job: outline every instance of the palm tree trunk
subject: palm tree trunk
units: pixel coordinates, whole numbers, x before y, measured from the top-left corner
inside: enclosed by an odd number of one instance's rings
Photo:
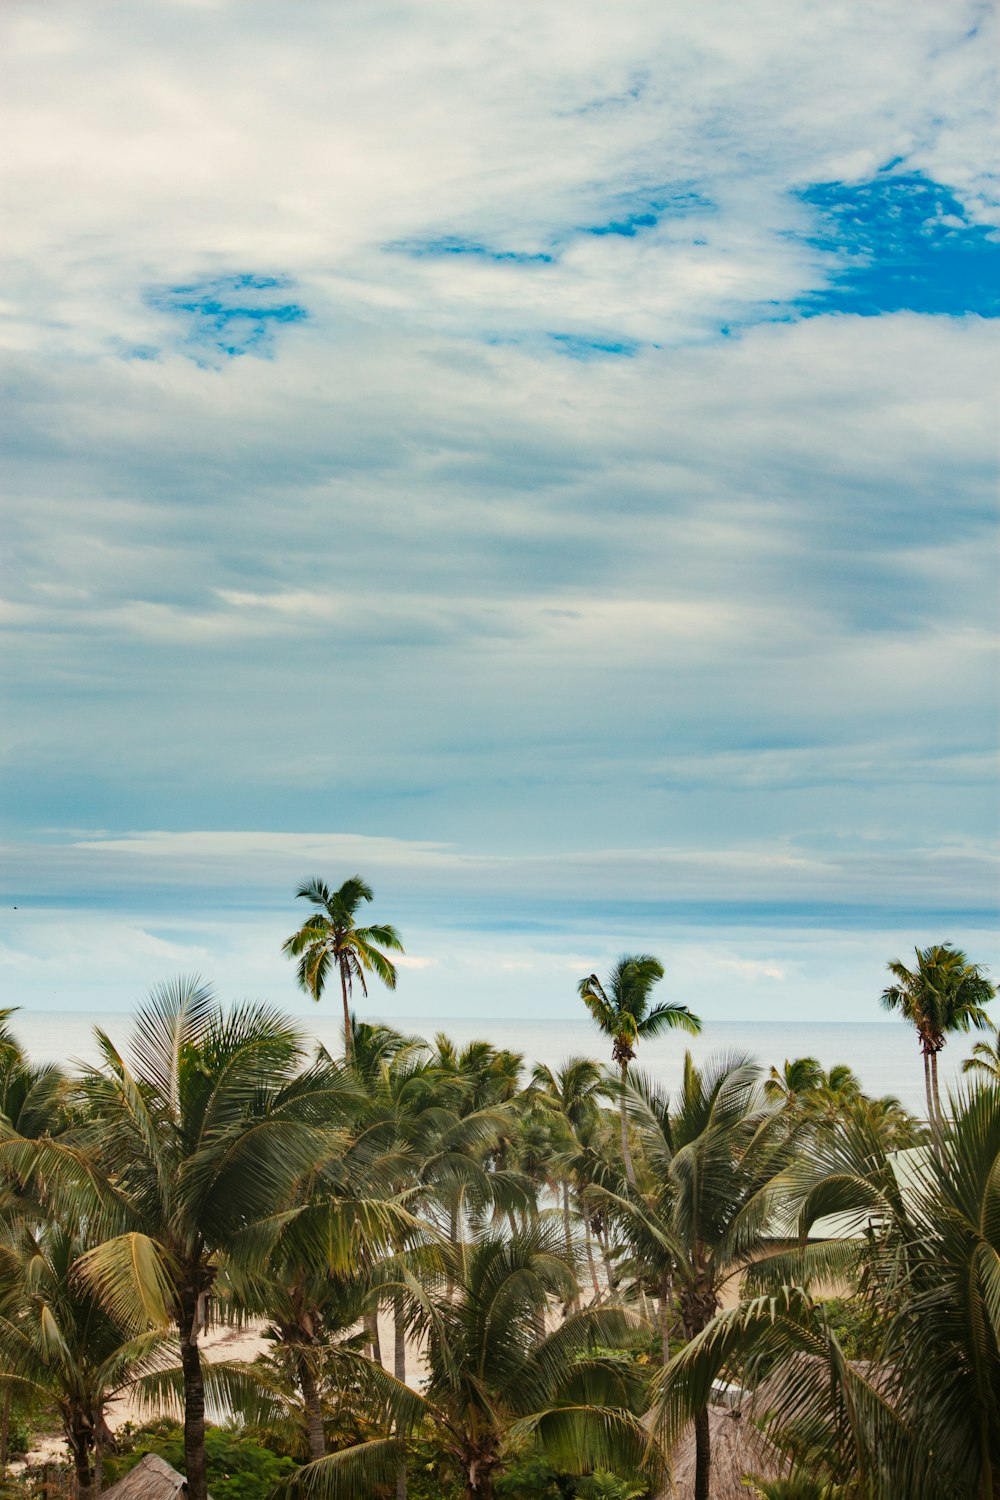
[[[694,1424],[696,1448],[696,1458],[694,1500],[710,1500],[711,1450],[711,1439],[709,1411],[707,1405],[695,1418]]]
[[[310,1456],[312,1460],[324,1457],[326,1452],[325,1438],[321,1402],[313,1371],[307,1355],[299,1351],[296,1360],[299,1381],[306,1417],[307,1438]]]
[[[102,1411],[95,1426],[94,1441],[94,1469],[93,1494],[94,1500],[98,1500],[101,1495],[103,1484],[103,1464],[105,1435],[108,1431]]]
[[[930,1071],[930,1059],[927,1050],[923,1049],[923,1060],[926,1104],[927,1104],[928,1125],[933,1127],[935,1120],[935,1113]]]
[[[563,1187],[563,1221],[567,1260],[573,1265],[573,1248],[570,1206],[570,1191],[568,1183],[564,1182]],[[569,1303],[569,1309],[574,1312],[578,1310],[578,1295],[575,1291]]]
[[[205,1402],[204,1381],[198,1346],[197,1310],[198,1306],[197,1292],[192,1289],[182,1295],[179,1325],[184,1394],[184,1447],[187,1500],[207,1500],[207,1485],[205,1443]]]
[[[622,1092],[620,1104],[621,1134],[623,1156],[627,1179],[632,1188],[636,1188],[636,1181],[633,1163],[630,1149],[626,1101],[624,1090],[627,1083],[627,1061],[623,1060],[621,1064],[621,1070]]]
[[[405,1382],[406,1374],[405,1315],[404,1311],[403,1294],[397,1291],[393,1296],[394,1342],[394,1374],[396,1379],[401,1382]]]
[[[562,1192],[562,1204],[564,1235],[567,1259],[571,1259],[573,1251],[570,1210],[570,1193],[568,1183],[564,1182]]]
[[[9,1385],[3,1392],[2,1411],[0,1415],[0,1479],[6,1479],[9,1454],[10,1420],[11,1415],[12,1393]]]
[[[74,1424],[69,1434],[69,1445],[71,1449],[76,1480],[77,1500],[93,1500],[94,1484],[90,1453],[92,1434],[90,1427],[82,1424]]]
[[[613,1295],[617,1289],[617,1277],[615,1272],[611,1255],[610,1237],[606,1225],[602,1234],[598,1236],[604,1265],[609,1295]]]
[[[406,1370],[405,1323],[402,1293],[396,1292],[393,1296],[394,1356],[394,1374],[398,1381],[405,1382]],[[397,1470],[395,1488],[396,1500],[406,1500],[407,1490],[407,1475],[405,1457],[400,1460]]]
[[[673,1298],[672,1275],[666,1271],[661,1278],[660,1305],[661,1358],[664,1366],[668,1364],[670,1356],[670,1337],[673,1319]]]
[[[371,1356],[375,1363],[384,1367],[381,1352],[377,1315],[377,1311],[364,1314],[363,1322],[371,1352]]]
[[[344,1017],[345,1057],[345,1063],[350,1064],[353,1054],[353,1042],[350,1015],[347,980],[347,972],[342,963],[340,967]]]
[[[931,1075],[931,1082],[935,1112],[939,1125],[944,1125],[944,1119],[940,1097],[938,1077],[938,1054],[936,1050],[931,1053],[930,1059]]]
[[[601,1297],[601,1289],[593,1249],[593,1243],[589,1221],[584,1211],[584,1229],[586,1253],[596,1300]]]

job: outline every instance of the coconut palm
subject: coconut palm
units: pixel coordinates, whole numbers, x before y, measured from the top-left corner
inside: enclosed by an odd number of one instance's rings
[[[947,943],[915,950],[916,964],[912,971],[896,959],[887,965],[894,981],[882,991],[881,1002],[885,1009],[898,1012],[915,1027],[923,1059],[928,1118],[931,1123],[942,1120],[938,1079],[937,1058],[950,1032],[967,1032],[973,1028],[986,1031],[991,1024],[984,1008],[995,996],[995,988],[986,977],[983,966],[970,963],[964,952]]]
[[[676,1290],[685,1337],[692,1340],[712,1321],[725,1289],[762,1253],[771,1232],[776,1178],[790,1160],[793,1141],[779,1105],[767,1099],[760,1085],[758,1068],[745,1057],[728,1055],[699,1070],[687,1053],[681,1090],[674,1101],[669,1101],[640,1076],[627,1085],[627,1094],[648,1168],[649,1191],[638,1192],[625,1184],[591,1189],[594,1197],[602,1201],[629,1249],[634,1273],[658,1285],[662,1300],[668,1307]],[[704,1405],[694,1414],[697,1456],[694,1500],[709,1500],[712,1445],[707,1410]]]
[[[396,1150],[374,1153],[363,1131],[349,1130],[340,1150],[331,1154],[320,1170],[302,1182],[298,1199],[299,1207],[279,1233],[264,1269],[252,1264],[247,1277],[239,1264],[230,1264],[228,1278],[236,1305],[247,1315],[267,1320],[268,1333],[299,1390],[309,1455],[314,1459],[323,1455],[325,1448],[321,1394],[327,1350],[358,1320],[370,1314],[373,1274],[384,1256],[424,1238],[424,1227],[404,1204],[400,1192],[404,1154]]]
[[[772,1066],[763,1087],[768,1098],[777,1100],[792,1108],[806,1096],[810,1096],[823,1086],[825,1075],[817,1059],[810,1057],[800,1057],[792,1060],[786,1059],[781,1069]]]
[[[579,981],[578,992],[602,1032],[613,1040],[612,1059],[619,1067],[623,1088],[620,1111],[622,1150],[627,1177],[633,1188],[636,1180],[630,1148],[624,1087],[639,1038],[652,1037],[669,1028],[679,1028],[693,1034],[700,1032],[702,1022],[685,1006],[671,1002],[650,1007],[651,990],[664,976],[663,964],[650,954],[622,955],[613,968],[605,985],[594,973]]]
[[[996,1266],[1000,1263],[1000,1087],[984,1086],[953,1098],[935,1150],[910,1151],[903,1160],[887,1146],[880,1120],[859,1100],[846,1112],[842,1131],[811,1141],[810,1161],[798,1160],[785,1177],[802,1235],[820,1219],[836,1213],[844,1238],[838,1243],[813,1245],[754,1269],[751,1279],[764,1289],[779,1270],[785,1277],[757,1298],[720,1313],[670,1364],[655,1403],[672,1431],[698,1408],[713,1380],[724,1376],[752,1386],[762,1369],[769,1373],[757,1405],[773,1436],[787,1439],[800,1454],[823,1454],[823,1477],[871,1500],[993,1500],[1000,1491],[1000,1301]],[[868,1308],[879,1342],[875,1360],[865,1367],[849,1362],[827,1322],[824,1304],[810,1296],[809,1282],[832,1274],[854,1282],[854,1298]]]
[[[31,1148],[18,1150],[17,1143],[35,1142],[59,1135],[66,1127],[70,1118],[69,1081],[61,1069],[53,1065],[38,1066],[31,1063],[16,1039],[6,1026],[6,1019],[13,1011],[1,1011],[0,1016],[0,1138],[15,1149],[8,1155],[0,1154],[0,1212],[8,1222],[21,1218],[34,1225],[46,1219],[46,1208],[40,1196],[41,1188]]]
[[[527,1097],[532,1107],[550,1118],[562,1128],[563,1139],[550,1140],[549,1145],[556,1147],[556,1154],[549,1154],[549,1172],[555,1166],[562,1198],[563,1225],[567,1256],[572,1257],[571,1190],[573,1174],[567,1158],[575,1156],[579,1149],[579,1135],[587,1136],[595,1123],[600,1109],[599,1101],[607,1092],[599,1065],[591,1059],[572,1057],[557,1071],[542,1063],[534,1067]],[[588,1253],[593,1275],[592,1250],[588,1244]]]
[[[23,1219],[6,1223],[0,1237],[0,1381],[6,1391],[28,1397],[57,1414],[75,1470],[78,1500],[89,1500],[98,1489],[102,1447],[108,1432],[105,1415],[108,1403],[133,1385],[144,1372],[154,1369],[165,1343],[162,1333],[149,1333],[132,1338],[113,1322],[96,1297],[74,1274],[75,1264],[88,1246],[79,1233],[48,1222],[31,1226]]]
[[[603,1467],[634,1474],[645,1464],[654,1472],[657,1453],[640,1418],[645,1390],[633,1359],[598,1352],[608,1348],[625,1349],[637,1339],[637,1321],[621,1309],[592,1309],[570,1316],[554,1333],[537,1337],[537,1313],[552,1297],[565,1299],[574,1278],[550,1231],[536,1226],[510,1238],[488,1233],[477,1245],[447,1248],[452,1296],[430,1275],[405,1274],[401,1284],[407,1298],[412,1332],[426,1343],[427,1377],[419,1393],[395,1381],[387,1372],[367,1367],[373,1403],[381,1401],[385,1421],[403,1430],[422,1424],[460,1478],[464,1500],[493,1500],[495,1482],[512,1455],[533,1447],[573,1473]],[[368,1496],[376,1485],[391,1483],[402,1446],[401,1436],[374,1438],[306,1466],[297,1478],[305,1494],[331,1500]]]
[[[297,1190],[336,1152],[339,1136],[329,1122],[342,1120],[350,1091],[340,1073],[326,1064],[304,1069],[304,1039],[279,1011],[248,1004],[223,1013],[205,986],[183,980],[155,991],[136,1019],[130,1062],[100,1030],[96,1033],[104,1064],[85,1073],[79,1088],[89,1115],[70,1143],[42,1143],[35,1149],[40,1171],[53,1183],[52,1191],[84,1215],[94,1235],[108,1234],[77,1263],[83,1284],[99,1296],[115,1322],[124,1329],[177,1328],[183,1376],[186,1475],[190,1500],[205,1500],[205,1378],[199,1353],[199,1337],[211,1320],[220,1275],[263,1270],[278,1233],[297,1214]],[[0,1157],[24,1158],[26,1144],[0,1141]]]
[[[962,1070],[963,1074],[972,1074],[980,1079],[995,1083],[1000,1082],[1000,1034],[992,1027],[992,1041],[977,1041],[973,1046],[971,1056],[963,1061]]]
[[[373,899],[373,889],[358,875],[354,875],[333,892],[322,880],[313,879],[303,884],[295,894],[317,909],[283,945],[282,951],[299,959],[297,974],[299,985],[318,1002],[331,969],[335,969],[340,977],[344,1016],[345,1056],[350,1060],[352,1049],[350,1002],[355,980],[360,984],[363,994],[367,995],[366,974],[373,973],[391,990],[396,987],[397,969],[382,949],[403,953],[403,944],[395,928],[386,923],[360,927],[355,922],[360,905]]]
[[[537,1211],[532,1181],[514,1164],[514,1147],[525,1102],[520,1087],[521,1055],[483,1041],[473,1041],[460,1050],[445,1033],[437,1033],[429,1062],[440,1094],[441,1113],[432,1150],[421,1176],[431,1190],[430,1197],[445,1213],[441,1223],[455,1244],[466,1227],[482,1227],[488,1219],[506,1219],[511,1225],[518,1214],[524,1222]]]

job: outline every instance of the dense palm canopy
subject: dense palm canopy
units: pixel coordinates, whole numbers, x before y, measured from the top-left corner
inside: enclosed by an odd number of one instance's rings
[[[674,1360],[664,1379],[658,1410],[674,1428],[702,1403],[712,1380],[723,1374],[752,1386],[761,1367],[771,1371],[759,1406],[773,1433],[816,1472],[866,1500],[972,1500],[993,1500],[1000,1491],[1000,1303],[996,1267],[1000,1260],[1000,1089],[988,1087],[953,1098],[938,1150],[921,1146],[900,1156],[884,1138],[880,1120],[859,1102],[845,1117],[841,1131],[816,1140],[809,1159],[798,1158],[785,1174],[786,1202],[795,1208],[802,1235],[825,1216],[838,1215],[840,1239],[814,1243],[754,1268],[761,1296],[717,1316]],[[857,1301],[869,1310],[874,1360],[864,1367],[847,1359],[816,1288],[832,1274],[854,1282]]]
[[[791,1137],[776,1104],[768,1101],[760,1086],[759,1069],[743,1056],[723,1057],[702,1070],[686,1055],[682,1088],[672,1102],[639,1077],[628,1087],[628,1098],[649,1170],[642,1192],[623,1184],[593,1189],[619,1228],[638,1274],[656,1282],[664,1303],[675,1294],[685,1338],[695,1338],[717,1313],[724,1287],[762,1253],[774,1213],[773,1182],[791,1157]],[[707,1414],[704,1405],[694,1413],[697,1450],[695,1500],[708,1500],[711,1456]]]
[[[625,1351],[634,1340],[638,1320],[621,1309],[594,1309],[571,1316],[552,1333],[538,1337],[536,1313],[553,1297],[565,1298],[573,1276],[551,1235],[538,1228],[511,1237],[489,1232],[476,1244],[447,1251],[440,1277],[405,1274],[401,1281],[412,1332],[426,1344],[427,1377],[419,1394],[386,1375],[369,1375],[373,1400],[379,1400],[397,1431],[426,1425],[460,1477],[466,1500],[492,1500],[495,1479],[515,1451],[531,1444],[552,1456],[565,1469],[576,1473],[597,1466],[614,1466],[627,1472],[650,1471],[649,1437],[640,1417],[643,1386]],[[300,1481],[306,1494],[333,1500],[366,1496],[396,1473],[401,1438],[379,1436],[306,1467]],[[604,1353],[604,1348],[622,1348],[623,1354]]]
[[[156,1373],[173,1363],[161,1332],[127,1335],[74,1273],[76,1263],[89,1246],[83,1237],[48,1223],[32,1227],[23,1219],[7,1225],[0,1239],[0,1363],[5,1387],[54,1411],[61,1425],[73,1463],[79,1500],[90,1500],[108,1429],[106,1419],[107,1403],[125,1391],[132,1390],[144,1374]]]
[[[995,1046],[979,1042],[968,1062],[970,1091],[930,1111],[930,1130],[892,1098],[870,1098],[852,1069],[801,1057],[765,1073],[743,1056],[686,1067],[673,1095],[629,1068],[639,1039],[668,1026],[698,1027],[684,1006],[652,1006],[658,960],[625,956],[605,983],[590,975],[580,992],[612,1041],[618,1076],[586,1057],[525,1071],[522,1055],[479,1040],[459,1046],[442,1033],[429,1042],[348,1015],[349,1055],[339,1063],[268,1006],[219,1007],[197,981],[181,981],[153,993],[125,1050],[97,1032],[100,1065],[70,1073],[32,1066],[0,1014],[0,1462],[13,1395],[51,1413],[64,1435],[82,1500],[98,1488],[110,1399],[126,1389],[142,1408],[183,1414],[188,1494],[204,1500],[206,1404],[241,1413],[249,1434],[292,1455],[298,1491],[326,1500],[426,1487],[428,1454],[445,1493],[480,1500],[522,1485],[511,1465],[541,1465],[566,1495],[642,1494],[657,1483],[670,1443],[694,1420],[695,1496],[710,1495],[712,1381],[726,1379],[748,1391],[746,1420],[763,1424],[775,1472],[756,1486],[770,1500],[1000,1499],[1000,1102]],[[948,945],[920,951],[915,972],[893,966],[897,1001],[931,1047],[953,1029],[981,1025],[992,985]],[[270,1352],[250,1364],[211,1359],[202,1334],[219,1323],[251,1324]]]
[[[541,1156],[536,1169],[539,1178],[561,1193],[564,1237],[567,1256],[572,1259],[574,1240],[571,1206],[575,1189],[583,1225],[587,1258],[596,1296],[600,1295],[588,1220],[580,1195],[581,1181],[573,1166],[583,1143],[591,1137],[600,1117],[602,1100],[608,1092],[600,1067],[593,1060],[573,1056],[558,1070],[543,1064],[535,1064],[526,1097],[532,1112],[542,1117]],[[531,1127],[527,1121],[522,1139],[526,1142]]]
[[[136,1019],[130,1062],[103,1033],[97,1033],[105,1063],[85,1073],[80,1086],[87,1119],[75,1133],[73,1149],[46,1158],[51,1172],[70,1186],[92,1225],[102,1225],[106,1236],[81,1258],[80,1275],[123,1329],[177,1328],[185,1390],[185,1457],[190,1500],[205,1500],[204,1435],[205,1392],[198,1343],[211,1318],[217,1282],[225,1271],[246,1276],[263,1269],[281,1230],[296,1213],[298,1189],[337,1148],[337,1128],[349,1090],[339,1072],[323,1062],[305,1069],[303,1040],[280,1012],[255,1005],[220,1011],[207,987],[183,981],[156,991]],[[79,1152],[94,1166],[87,1178],[80,1177]]]
[[[384,951],[403,952],[403,944],[395,928],[388,924],[356,925],[359,908],[373,899],[373,889],[358,875],[354,875],[333,891],[320,879],[307,880],[296,892],[297,897],[308,901],[316,910],[283,945],[283,951],[299,960],[297,974],[300,987],[318,1002],[332,968],[340,977],[344,1015],[345,1056],[350,1057],[352,1045],[350,1003],[354,981],[367,994],[366,975],[373,973],[390,989],[396,988],[396,967]]]

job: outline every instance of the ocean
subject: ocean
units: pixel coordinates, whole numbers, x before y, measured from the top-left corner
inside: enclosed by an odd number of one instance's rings
[[[679,1083],[685,1050],[689,1048],[698,1062],[721,1051],[747,1053],[766,1068],[798,1056],[815,1056],[825,1067],[844,1062],[857,1072],[866,1091],[874,1095],[893,1094],[915,1113],[923,1113],[923,1067],[914,1034],[901,1020],[857,1023],[711,1021],[696,1038],[676,1031],[638,1045],[635,1065],[672,1090]],[[459,1046],[479,1037],[524,1054],[527,1066],[537,1061],[556,1067],[569,1056],[582,1055],[610,1061],[610,1047],[585,1015],[560,1019],[393,1017],[368,1013],[371,1019],[383,1020],[406,1033],[430,1038],[444,1030]],[[92,1063],[99,1059],[92,1032],[98,1025],[120,1046],[127,1043],[132,1024],[128,1015],[22,1010],[12,1018],[11,1025],[34,1060],[66,1064],[77,1060]],[[292,1016],[306,1034],[336,1053],[342,1046],[336,1011],[331,1007]],[[975,1037],[961,1035],[950,1040],[939,1062],[942,1089],[959,1082],[961,1060],[969,1054]]]

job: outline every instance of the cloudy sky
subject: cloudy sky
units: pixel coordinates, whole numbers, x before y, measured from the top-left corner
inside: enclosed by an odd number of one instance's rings
[[[993,6],[968,0],[529,0],[143,0],[12,0],[5,6],[3,363],[8,423],[3,740],[7,834],[0,960],[5,1004],[125,1009],[155,981],[197,968],[222,990],[299,1003],[279,944],[303,916],[299,880],[363,873],[377,889],[373,914],[401,927],[409,955],[388,1014],[572,1015],[576,978],[636,946],[665,959],[670,993],[713,1017],[873,1018],[887,957],[950,938],[996,967],[995,633],[996,377],[1000,206],[990,170],[997,42]]]

